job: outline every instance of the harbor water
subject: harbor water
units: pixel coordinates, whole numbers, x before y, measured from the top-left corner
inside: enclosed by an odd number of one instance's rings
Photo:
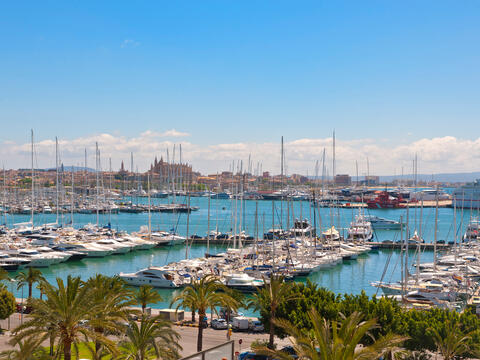
[[[196,234],[204,237],[208,228],[222,232],[230,232],[232,228],[241,229],[254,237],[256,218],[258,222],[258,233],[260,237],[273,226],[287,228],[295,218],[309,219],[311,223],[317,225],[317,234],[333,225],[341,232],[346,231],[350,223],[359,210],[355,209],[321,208],[316,210],[306,201],[282,202],[278,201],[248,200],[243,202],[224,199],[210,199],[210,220],[208,225],[208,197],[191,197],[190,206],[198,206],[200,210],[189,213],[189,235]],[[338,293],[349,293],[358,294],[363,290],[369,295],[375,294],[378,290],[369,283],[380,280],[391,281],[400,279],[399,250],[382,249],[360,256],[355,260],[344,261],[336,266],[311,274],[308,279],[317,284]],[[68,275],[77,276],[86,279],[97,274],[112,276],[121,272],[133,272],[151,265],[163,266],[173,261],[185,259],[187,253],[185,245],[159,247],[146,251],[136,251],[121,255],[113,255],[102,258],[90,258],[79,261],[71,261],[42,269],[45,278],[50,282],[54,282],[57,277],[66,279]],[[422,236],[426,242],[434,242],[435,208],[421,209],[408,209],[362,210],[367,214],[408,223],[410,234],[422,227]],[[100,226],[110,223],[113,228],[133,232],[148,224],[148,213],[120,213],[116,214],[99,214],[98,219]],[[187,231],[187,214],[151,213],[152,230],[175,230],[178,234],[186,236]],[[439,208],[438,213],[438,228],[437,239],[447,243],[454,240],[454,208]],[[473,211],[457,209],[457,239],[461,238],[470,219],[478,211]],[[375,232],[374,241],[400,241],[400,231],[383,230]],[[73,226],[77,228],[89,223],[97,223],[97,214],[73,214]],[[158,289],[164,300],[154,307],[167,307],[171,299],[179,290]],[[206,245],[194,244],[189,249],[188,258],[202,257],[207,250]],[[56,214],[35,214],[35,225],[56,222]],[[30,220],[29,215],[8,215],[7,220],[8,226]],[[227,241],[222,244],[210,245],[209,253],[219,253],[234,245]],[[426,250],[421,255],[421,262],[432,262],[434,252]],[[60,223],[71,226],[71,214],[62,214],[59,218]],[[17,297],[26,296],[27,288],[16,291],[14,284],[9,284]],[[415,245],[411,245],[409,264],[417,258],[414,252]],[[152,199],[152,204],[167,203],[169,199]],[[141,198],[133,202],[145,203],[147,199]],[[186,202],[186,199],[177,197],[177,202]],[[297,278],[297,281],[306,281],[306,278]],[[34,294],[38,297],[38,290],[34,288]]]

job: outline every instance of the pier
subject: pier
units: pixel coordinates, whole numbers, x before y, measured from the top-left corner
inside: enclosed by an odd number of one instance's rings
[[[207,242],[212,245],[226,245],[233,244],[233,239],[216,239],[198,238],[188,240],[193,244],[205,245]],[[383,249],[400,249],[406,244],[398,242],[378,242],[366,241],[365,244],[368,245]],[[435,245],[432,243],[420,243],[420,249],[425,250],[433,251]],[[444,243],[436,243],[437,250],[442,250],[451,248],[454,244]],[[255,243],[255,239],[242,239],[241,241],[242,245],[249,245]],[[414,244],[410,243],[408,248],[411,250],[416,249],[418,244]],[[282,239],[274,240],[277,242],[287,241],[288,240]],[[265,240],[259,238],[258,243],[264,242]],[[318,245],[322,243],[322,241],[318,239],[317,241]],[[362,244],[362,242],[358,242],[358,243]]]

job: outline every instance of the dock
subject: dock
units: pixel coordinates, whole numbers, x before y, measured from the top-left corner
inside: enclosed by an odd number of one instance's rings
[[[366,203],[356,202],[348,202],[344,203],[333,203],[319,204],[319,207],[330,207],[332,206],[342,208],[349,208],[347,209],[356,208],[366,208],[368,207]],[[410,202],[406,203],[400,203],[399,207],[393,209],[416,208],[422,207],[422,202]],[[438,207],[443,208],[452,207],[452,200],[442,200],[438,202]],[[423,201],[423,208],[433,208],[437,206],[436,200],[430,201]]]
[[[207,238],[198,238],[196,239],[188,239],[193,244],[200,244],[202,245],[207,244],[207,240],[211,245],[233,245],[233,239],[212,239],[208,240]],[[404,244],[397,242],[376,242],[368,241],[364,243],[378,248],[385,249],[401,249]],[[421,243],[419,247],[423,250],[434,251],[434,243]],[[437,250],[443,250],[451,248],[454,244],[444,243],[437,243]],[[248,240],[242,240],[242,245],[249,245],[254,243],[255,241],[253,238]],[[417,244],[409,243],[409,249],[413,250],[417,248]],[[260,239],[259,238],[258,244],[266,240]],[[323,242],[319,239],[317,239],[319,245]],[[276,241],[280,242],[285,240],[281,239]]]

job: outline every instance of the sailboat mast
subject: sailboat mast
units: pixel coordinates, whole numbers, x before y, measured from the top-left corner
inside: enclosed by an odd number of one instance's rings
[[[73,228],[74,216],[74,171],[73,166],[72,164],[71,171],[71,224]]]
[[[34,136],[33,129],[31,129],[31,217],[32,231],[34,227],[34,206],[35,208],[34,199]]]
[[[438,222],[438,207],[439,203],[438,194],[438,186],[437,184],[436,191],[436,200],[435,219],[434,238],[434,257],[433,262],[434,270],[436,270],[437,260],[437,242]]]
[[[284,187],[283,181],[284,165],[284,148],[283,135],[281,138],[281,192],[280,203],[281,207],[280,212],[280,228],[283,229],[283,209]]]
[[[56,164],[56,220],[57,226],[59,223],[59,178],[58,159],[58,139],[56,136],[55,141],[56,141],[55,154],[56,160],[55,158]]]
[[[210,191],[209,189],[208,202],[208,207],[207,224],[207,253],[209,253],[209,249],[210,229],[210,208],[211,198]],[[218,179],[218,176],[217,177]],[[218,198],[218,195],[217,196]]]
[[[150,173],[148,173],[147,176],[147,184],[148,208],[148,226],[149,240],[151,236],[151,206],[150,187]]]
[[[99,171],[98,167],[99,163],[98,156],[98,142],[96,142],[96,155],[95,153],[96,161],[96,166],[95,170],[96,174],[96,222],[97,228],[99,225],[99,204],[98,200],[99,196]]]
[[[6,175],[5,166],[3,166],[3,203],[4,221],[4,225],[7,226],[7,202],[6,183]]]
[[[336,172],[335,163],[335,129],[333,132],[333,150],[332,167],[332,179],[333,187],[335,187],[335,170]]]

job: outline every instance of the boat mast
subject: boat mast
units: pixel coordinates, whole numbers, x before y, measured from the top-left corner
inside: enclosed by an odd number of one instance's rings
[[[57,226],[59,223],[59,178],[58,159],[58,139],[57,136],[55,139],[56,143],[55,149],[56,173],[56,220]]]
[[[284,148],[283,135],[281,138],[281,189],[280,206],[281,204],[280,215],[280,229],[283,229],[283,207],[284,187],[283,179],[284,167]]]
[[[33,129],[31,129],[31,198],[32,196],[31,203],[31,217],[32,231],[34,228],[34,205],[35,207],[34,200],[34,136]]]
[[[434,270],[436,270],[437,260],[437,242],[438,222],[438,207],[439,203],[438,196],[438,184],[436,187],[436,202],[435,219],[434,238],[434,257],[433,262]]]
[[[424,201],[422,196],[420,213],[419,226],[419,234],[417,252],[417,261],[416,268],[417,266],[416,273],[416,283],[418,286],[419,281],[420,267],[420,259],[421,245],[421,241],[423,237],[422,233],[423,217],[423,213]]]
[[[333,173],[332,174],[332,179],[333,187],[335,187],[335,170],[336,172],[335,163],[335,130],[333,130],[333,141],[332,145],[333,149],[332,168]]]
[[[112,192],[112,167],[111,156],[109,159],[109,192],[110,198],[111,200]],[[111,227],[111,223],[112,207],[110,203],[108,204],[109,216],[109,223]]]
[[[207,223],[207,254],[209,254],[209,248],[210,230],[210,212],[211,196],[210,191],[209,189],[208,202],[208,206]],[[216,233],[215,233],[216,235],[218,234]],[[217,196],[218,198],[218,193]],[[217,177],[218,179],[218,176]]]
[[[99,225],[99,204],[98,200],[99,194],[99,171],[98,167],[99,163],[98,154],[98,142],[96,142],[96,165],[95,169],[96,175],[96,222],[97,228]]]
[[[3,203],[4,221],[4,225],[7,226],[7,204],[6,185],[6,175],[5,166],[3,166]]]
[[[72,164],[71,171],[71,224],[73,228],[74,218],[74,171],[73,166]]]
[[[151,206],[150,187],[150,173],[148,173],[147,178],[147,187],[148,195],[147,193],[148,199],[148,228],[149,240],[151,237]]]

